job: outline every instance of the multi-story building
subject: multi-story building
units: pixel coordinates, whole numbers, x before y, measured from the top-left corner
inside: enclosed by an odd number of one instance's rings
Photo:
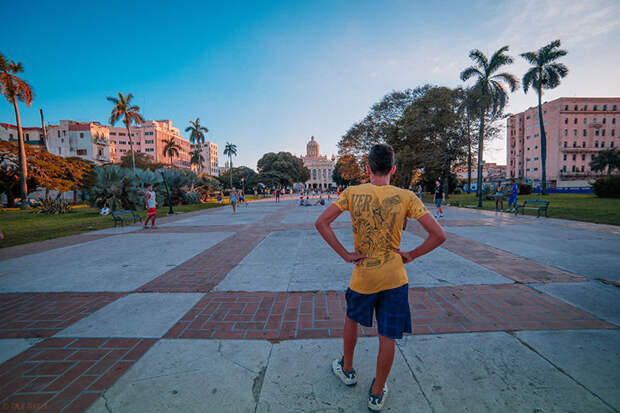
[[[483,181],[493,181],[504,180],[506,177],[507,165],[499,165],[496,163],[485,162],[482,167],[482,173]],[[462,165],[457,167],[453,168],[452,172],[456,174],[459,179],[467,179],[468,175],[467,165]],[[477,177],[477,165],[473,164],[471,173],[472,181],[476,181]]]
[[[620,97],[608,98],[570,98],[566,97],[547,102],[542,105],[547,148],[546,165],[547,182],[552,186],[584,186],[602,173],[591,171],[590,162],[599,151],[606,149],[615,148],[619,145]],[[534,184],[540,184],[542,177],[540,154],[540,127],[537,107],[531,107],[525,111],[509,117],[507,121],[507,165],[509,178],[521,179]]]
[[[173,166],[190,169],[190,157],[191,146],[189,142],[179,134],[179,129],[173,126],[171,120],[146,121],[139,126],[131,126],[130,131],[134,149],[137,152],[141,152],[147,154],[155,161],[168,165],[172,162]],[[130,150],[130,141],[127,135],[127,128],[118,126],[120,127],[109,127],[110,142],[113,147],[113,151],[111,157],[112,162],[119,163],[124,155]],[[173,156],[172,159],[163,153],[166,139],[174,138],[180,149],[178,156]]]
[[[336,163],[333,154],[331,160],[326,157],[328,156],[321,156],[319,150],[319,144],[312,135],[310,142],[308,142],[306,156],[302,156],[301,158],[305,167],[309,169],[310,173],[310,178],[305,184],[307,189],[311,189],[326,190],[336,185],[332,177]]]
[[[195,165],[192,166],[193,169],[198,170],[202,169],[202,171],[212,176],[220,176],[220,169],[218,166],[218,145],[212,142],[206,142],[200,145],[194,144],[191,145],[191,149],[192,151],[200,147],[204,158],[204,162],[201,169]]]
[[[61,120],[58,125],[51,125],[47,126],[48,149],[50,153],[65,157],[77,157],[97,163],[105,163],[110,161],[109,128],[96,122],[79,122],[68,120]],[[25,144],[43,145],[43,130],[39,127],[22,127]],[[0,139],[13,141],[17,141],[17,129],[15,125],[0,123]]]

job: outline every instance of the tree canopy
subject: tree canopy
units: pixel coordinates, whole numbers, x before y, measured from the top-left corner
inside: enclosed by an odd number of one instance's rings
[[[303,164],[302,159],[296,157],[288,152],[281,152],[275,153],[271,152],[265,154],[257,163],[257,167],[259,174],[258,181],[268,186],[291,186],[295,183],[302,182],[306,182],[310,177],[310,172]]]

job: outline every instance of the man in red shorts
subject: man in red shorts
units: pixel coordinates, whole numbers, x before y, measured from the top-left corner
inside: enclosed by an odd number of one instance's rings
[[[147,216],[144,222],[144,229],[146,229],[150,218],[152,223],[150,228],[155,228],[156,210],[156,194],[153,190],[152,185],[148,185],[145,194],[145,201],[147,212]]]

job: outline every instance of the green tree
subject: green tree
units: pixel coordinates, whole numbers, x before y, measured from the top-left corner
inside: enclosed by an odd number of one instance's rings
[[[196,149],[190,152],[191,159],[190,160],[190,165],[196,165],[200,168],[198,169],[201,170],[204,163],[205,159],[200,149]]]
[[[614,149],[603,150],[598,153],[590,163],[591,169],[596,172],[603,172],[607,167],[607,175],[609,178],[615,169],[620,169],[620,150],[614,148]]]
[[[478,140],[478,175],[477,179],[478,207],[482,208],[482,167],[486,120],[488,115],[495,116],[502,112],[508,101],[507,87],[513,93],[519,84],[517,80],[511,73],[499,71],[504,67],[513,63],[513,59],[507,53],[510,46],[504,46],[498,50],[488,59],[482,51],[475,49],[470,52],[469,57],[473,60],[474,64],[463,71],[459,76],[463,82],[473,77],[476,81],[473,87],[479,98],[479,114],[480,118]]]
[[[237,154],[237,146],[234,144],[227,142],[223,153],[224,155],[229,157],[229,170],[231,171],[230,176],[230,186],[231,190],[233,189],[232,174],[232,156],[236,156]]]
[[[31,105],[33,98],[33,93],[29,84],[17,75],[23,71],[23,65],[19,62],[9,61],[4,55],[0,53],[0,93],[6,98],[8,102],[13,104],[18,132],[19,160],[19,170],[20,190],[22,199],[26,199],[28,192],[28,187],[27,183],[28,177],[28,169],[25,145],[19,110],[17,102],[22,102],[29,106]],[[21,202],[21,208],[25,210],[28,206],[26,202]]]
[[[536,92],[538,99],[538,110],[540,130],[541,146],[540,144],[541,156],[542,188],[542,194],[546,194],[547,189],[546,176],[546,135],[544,126],[542,106],[542,94],[543,89],[552,89],[558,86],[563,78],[568,74],[568,68],[562,63],[556,61],[568,52],[559,48],[561,44],[560,40],[556,40],[533,52],[527,52],[520,55],[532,65],[528,71],[524,75],[522,80],[524,92],[527,93],[531,86]]]
[[[111,97],[107,97],[107,100],[113,103],[114,107],[110,116],[110,124],[114,125],[117,121],[122,120],[127,130],[127,135],[129,140],[132,159],[131,165],[132,171],[135,175],[135,159],[133,145],[133,141],[131,134],[130,127],[132,123],[139,125],[145,121],[140,112],[140,107],[131,103],[133,96],[130,92],[126,97],[123,93],[118,92],[118,98]]]
[[[136,169],[136,172],[141,169],[143,170],[147,169],[153,171],[160,169],[164,166],[162,163],[154,161],[152,157],[145,153],[141,152],[137,152],[133,153],[130,151],[124,153],[120,161],[119,165],[122,167],[131,169],[132,165],[132,159],[134,160],[134,164]]]
[[[303,164],[303,160],[294,156],[288,152],[283,152],[275,153],[271,152],[263,155],[257,163],[257,167],[259,174],[258,181],[268,186],[291,186],[295,183],[302,182],[306,182],[310,176],[310,172]]]
[[[209,130],[205,127],[201,125],[199,117],[197,117],[195,121],[189,121],[190,125],[185,130],[185,132],[190,132],[190,137],[189,139],[192,144],[196,144],[199,151],[203,150],[202,149],[202,145],[206,140],[206,134]],[[204,156],[203,160],[198,164],[201,171],[203,166],[204,160]]]
[[[359,185],[365,177],[365,174],[354,156],[350,155],[344,155],[338,159],[335,166],[331,177],[338,186]]]
[[[248,167],[244,166],[232,168],[232,182],[233,187],[238,188],[243,188],[247,191],[248,190],[252,191],[256,188],[259,181],[257,172]],[[231,170],[225,172],[216,178],[224,187],[231,179],[230,174]]]
[[[175,137],[171,137],[171,138],[163,140],[164,146],[162,153],[164,157],[168,156],[170,159],[170,168],[174,167],[173,166],[173,157],[176,156],[178,157],[180,148],[179,144],[175,141]]]

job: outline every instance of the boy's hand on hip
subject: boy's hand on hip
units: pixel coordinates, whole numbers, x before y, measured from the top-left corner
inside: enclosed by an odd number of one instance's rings
[[[358,265],[362,264],[363,260],[369,257],[365,254],[359,252],[355,252],[351,253],[347,252],[346,256],[344,258],[345,261],[353,264]]]
[[[413,261],[414,259],[414,258],[410,253],[401,251],[399,250],[395,250],[396,253],[400,255],[402,260],[403,264],[407,264]]]

